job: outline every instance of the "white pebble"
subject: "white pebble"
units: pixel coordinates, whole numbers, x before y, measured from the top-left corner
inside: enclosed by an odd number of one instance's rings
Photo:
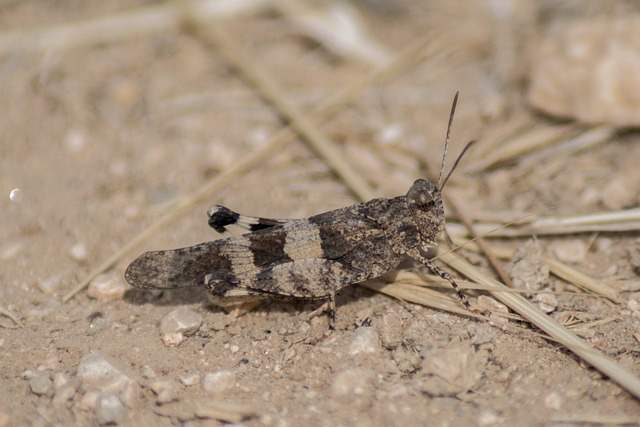
[[[220,370],[213,373],[209,373],[205,376],[204,380],[203,385],[204,390],[210,393],[219,394],[229,390],[235,386],[236,382],[236,376],[234,372],[227,370]]]
[[[72,399],[75,395],[76,391],[75,387],[69,384],[67,384],[57,389],[52,400],[52,404],[55,406],[61,406]]]
[[[583,261],[587,252],[587,245],[581,240],[573,239],[575,240],[566,240],[560,241],[554,244],[553,249],[555,255],[560,261],[572,263],[577,263]]]
[[[110,394],[104,394],[99,397],[96,402],[95,411],[96,419],[100,425],[115,424],[119,424],[125,419],[127,412],[125,407],[117,396],[109,393]]]
[[[154,369],[148,365],[142,365],[140,369],[140,372],[143,377],[147,379],[152,379],[156,378],[156,373]]]
[[[554,294],[546,293],[535,294],[531,301],[537,303],[539,309],[545,313],[550,313],[556,310],[558,306],[558,302],[557,298]]]
[[[70,248],[69,253],[70,257],[75,260],[81,262],[85,261],[87,258],[87,250],[85,245],[81,242],[75,244]]]
[[[158,380],[151,383],[150,387],[156,396],[156,403],[161,405],[167,403],[178,400],[175,384],[170,380]]]
[[[128,366],[122,363],[114,358],[99,351],[96,351],[84,357],[81,361],[77,370],[77,374],[81,381],[84,390],[98,390],[104,393],[112,393],[116,395],[128,406],[133,406],[136,402],[141,389],[137,382],[133,378],[133,374]]]
[[[189,336],[195,334],[201,326],[203,320],[201,315],[186,307],[179,307],[166,315],[161,321],[160,330],[161,334],[176,333],[181,333],[186,336]]]
[[[127,288],[127,286],[122,279],[114,274],[110,273],[111,274],[102,274],[93,279],[89,285],[87,292],[87,295],[91,298],[102,300],[113,300],[122,299],[123,296]]]
[[[353,333],[349,347],[349,353],[352,355],[356,355],[364,353],[368,353],[370,354],[378,352],[380,348],[380,341],[378,335],[372,327],[360,327]]]
[[[180,376],[179,380],[182,384],[186,386],[190,386],[197,385],[200,381],[200,375],[196,373],[191,373],[193,374],[188,374]]]
[[[554,391],[550,393],[544,398],[544,404],[548,409],[557,410],[561,409],[563,405],[564,401],[560,395],[557,391]]]
[[[179,332],[175,333],[166,333],[162,335],[161,339],[163,343],[166,347],[177,347],[185,340],[185,336],[182,333]]]
[[[37,284],[38,288],[45,294],[49,295],[54,293],[59,287],[61,283],[61,276],[57,275],[48,278],[39,280]]]

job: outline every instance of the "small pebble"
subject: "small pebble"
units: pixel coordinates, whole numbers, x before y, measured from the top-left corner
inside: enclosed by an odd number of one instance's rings
[[[72,399],[75,395],[76,391],[75,387],[69,384],[67,384],[57,389],[54,395],[52,402],[53,406],[61,406]]]
[[[60,365],[59,357],[55,356],[50,356],[42,363],[38,366],[37,370],[40,371],[53,370],[57,369]]]
[[[203,319],[201,315],[188,308],[183,306],[176,309],[167,314],[161,321],[160,330],[161,334],[176,333],[181,333],[187,337],[196,333],[200,327]]]
[[[204,379],[203,387],[208,393],[219,394],[229,390],[235,386],[236,382],[236,376],[234,372],[227,370],[220,370],[213,373],[207,373]]]
[[[397,346],[401,344],[403,337],[403,321],[401,315],[394,311],[385,313],[379,327],[379,333],[382,344],[385,348],[392,349],[396,348]]]
[[[422,353],[423,364],[421,372],[416,376],[414,381],[417,388],[421,391],[431,396],[454,396],[461,393],[468,393],[480,379],[482,374],[478,366],[479,362],[474,351],[466,345],[460,343],[450,345],[444,348],[433,348],[425,349]]]
[[[38,375],[30,379],[29,384],[31,391],[38,396],[49,395],[53,394],[53,383],[49,376],[50,375]]]
[[[61,372],[55,372],[53,376],[53,383],[54,389],[58,390],[59,389],[64,386],[66,386],[69,382],[69,377],[65,374]]]
[[[84,390],[98,390],[104,393],[111,393],[117,395],[127,406],[132,407],[137,401],[141,388],[135,380],[130,368],[116,359],[99,351],[95,351],[83,358],[80,362],[77,371],[77,375],[80,379]]]
[[[179,380],[183,385],[188,386],[192,386],[197,385],[200,381],[200,375],[196,373],[193,373],[189,374],[183,375],[179,377]]]
[[[49,295],[54,293],[59,287],[61,283],[61,276],[57,275],[48,278],[39,280],[37,284],[38,288],[45,294]]]
[[[295,357],[296,353],[295,349],[292,347],[290,347],[285,350],[284,351],[282,355],[282,362],[285,363]]]
[[[70,249],[69,254],[71,258],[77,261],[82,262],[86,260],[87,258],[87,250],[85,245],[81,242],[74,244]]]
[[[360,327],[353,333],[349,347],[349,353],[352,355],[356,355],[366,353],[372,354],[378,352],[380,349],[380,340],[374,328],[370,327]]]
[[[114,300],[121,299],[127,289],[127,286],[122,279],[114,274],[110,273],[111,274],[103,274],[98,276],[92,280],[88,287],[87,294],[90,298],[102,300]]]
[[[142,365],[140,369],[140,372],[143,377],[147,379],[152,379],[156,378],[156,373],[154,369],[148,365]]]
[[[558,260],[570,263],[578,263],[583,261],[587,252],[587,245],[581,240],[573,239],[575,240],[563,240],[553,244],[553,251]]]
[[[156,396],[156,403],[162,405],[179,399],[176,392],[176,386],[174,382],[170,380],[158,380],[151,383],[150,387]]]
[[[487,409],[482,411],[479,415],[478,420],[478,425],[482,427],[487,427],[494,426],[499,423],[500,419],[499,413],[491,409]]]
[[[546,293],[536,294],[532,299],[532,302],[537,303],[538,307],[542,312],[546,313],[550,313],[556,310],[558,306],[558,302],[557,298],[554,294]]]
[[[549,268],[544,260],[543,252],[538,239],[531,239],[517,249],[511,259],[511,266],[509,274],[515,288],[536,291],[542,288],[548,283],[549,277]]]
[[[127,411],[124,405],[116,395],[108,393],[99,396],[96,402],[95,411],[96,419],[100,425],[119,424],[126,418]]]
[[[554,391],[545,396],[544,400],[544,404],[548,409],[557,410],[561,409],[563,405],[564,401],[560,395],[557,391]]]
[[[166,333],[162,335],[161,339],[163,343],[166,347],[177,347],[185,340],[185,336],[182,333],[179,332],[175,333]]]

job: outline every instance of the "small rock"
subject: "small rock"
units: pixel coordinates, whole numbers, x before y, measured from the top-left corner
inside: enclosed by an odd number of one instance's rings
[[[183,306],[172,311],[163,318],[161,322],[160,329],[161,334],[176,333],[181,333],[187,337],[196,333],[202,324],[202,316],[188,308]]]
[[[100,425],[115,424],[120,424],[126,417],[127,411],[124,405],[116,395],[108,393],[99,396],[96,402],[95,411],[96,419]]]
[[[548,293],[541,293],[536,295],[532,298],[532,302],[537,303],[539,309],[545,313],[550,313],[556,310],[558,306],[558,302],[557,298],[554,294]]]
[[[557,410],[561,409],[563,405],[564,402],[561,396],[557,391],[554,391],[550,393],[544,398],[544,404],[548,409]]]
[[[29,384],[31,391],[38,396],[47,396],[53,394],[53,383],[49,376],[50,375],[38,375],[30,379]]]
[[[493,410],[489,409],[485,409],[479,414],[478,419],[478,425],[481,427],[489,427],[497,425],[501,419],[499,413]]]
[[[191,373],[193,374],[187,374],[179,377],[179,381],[184,385],[186,386],[190,386],[197,385],[200,381],[200,375],[196,373]]]
[[[166,333],[162,335],[161,339],[166,347],[178,347],[185,339],[185,337],[182,333],[178,332],[176,333]]]
[[[87,250],[85,245],[81,242],[74,244],[70,249],[69,254],[71,258],[77,261],[82,262],[86,260],[87,258]]]
[[[65,404],[69,401],[75,396],[76,390],[71,384],[67,384],[57,389],[54,395],[52,402],[53,406],[61,406]]]
[[[573,239],[575,240],[564,240],[553,244],[553,251],[558,260],[565,262],[574,263],[582,262],[586,256],[587,250],[586,244],[581,240]]]
[[[114,358],[107,355],[99,351],[95,351],[88,355],[81,360],[77,370],[77,374],[81,381],[82,388],[86,391],[95,390],[99,390],[104,393],[111,393],[117,395],[123,403],[130,407],[134,405],[138,398],[138,395],[141,390],[139,385],[135,380],[130,368]]]
[[[158,380],[151,383],[150,387],[156,396],[156,403],[161,405],[167,403],[177,400],[178,398],[176,390],[176,386],[173,381],[169,380]]]
[[[337,373],[334,378],[331,385],[332,395],[338,398],[351,398],[354,396],[365,396],[373,393],[373,382],[375,375],[373,371],[363,368],[349,368]]]
[[[112,273],[100,275],[93,279],[89,285],[87,292],[87,295],[91,298],[102,300],[113,300],[122,299],[123,296],[127,288],[127,286],[121,278]]]
[[[640,16],[628,14],[620,17],[595,18],[555,27],[552,33],[543,38],[530,61],[532,65],[528,98],[534,106],[550,114],[562,117],[570,117],[587,123],[610,124],[616,126],[640,126],[640,76],[637,71],[640,67],[640,46],[637,42],[640,38]]]
[[[536,291],[542,288],[548,283],[549,277],[549,269],[545,261],[544,262],[542,249],[537,239],[530,239],[523,245],[517,249],[511,259],[511,267],[509,274],[515,288]]]
[[[38,366],[37,370],[40,371],[53,370],[57,369],[60,365],[60,361],[58,357],[54,355],[49,357],[42,363]]]
[[[372,354],[378,352],[380,348],[380,340],[375,330],[371,327],[360,327],[353,333],[349,347],[349,353],[352,355],[356,355],[366,353]]]
[[[479,364],[475,353],[470,347],[461,344],[452,344],[445,348],[426,349],[423,353],[423,367],[421,373],[415,377],[415,384],[418,390],[431,396],[454,396],[458,394],[465,393],[472,389],[481,377],[481,373],[477,365]]]
[[[382,318],[379,328],[379,333],[382,344],[385,348],[392,349],[396,348],[397,346],[401,344],[403,337],[403,321],[401,316],[396,311],[392,311],[385,314]]]
[[[43,375],[32,369],[25,369],[21,374],[21,378],[25,380],[30,380],[39,375]]]
[[[227,370],[220,370],[213,373],[207,373],[204,379],[203,386],[204,390],[209,393],[216,394],[220,394],[231,389],[235,387],[236,381],[236,375],[234,372]]]
[[[292,347],[288,347],[282,354],[282,362],[285,363],[290,360],[296,355],[296,350]]]
[[[37,284],[38,288],[45,294],[49,295],[54,293],[59,287],[61,283],[61,276],[57,275],[48,278],[39,280]]]
[[[53,385],[55,390],[57,390],[66,385],[69,384],[69,377],[65,374],[61,372],[55,372],[53,376]]]
[[[626,173],[623,175],[616,176],[609,180],[600,193],[603,206],[608,210],[616,211],[626,208],[635,207],[638,203],[638,196],[637,187],[631,183],[637,182],[637,176],[632,176]]]
[[[152,379],[156,378],[156,373],[153,368],[148,365],[142,365],[140,369],[140,373],[144,378],[148,379]]]

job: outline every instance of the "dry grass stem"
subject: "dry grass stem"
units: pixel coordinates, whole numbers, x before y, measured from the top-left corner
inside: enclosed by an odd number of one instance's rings
[[[550,145],[560,140],[568,138],[577,132],[578,128],[573,125],[566,125],[562,126],[552,126],[538,127],[511,139],[497,147],[484,158],[475,158],[474,161],[469,163],[465,169],[466,173],[477,173],[490,168],[498,164],[513,160],[523,155]]]
[[[43,30],[39,29],[29,32],[16,32],[0,34],[0,56],[18,53],[31,52],[65,51],[112,43],[130,39],[179,30],[182,20],[182,6],[178,1],[143,7],[112,15],[108,17],[55,27]],[[258,11],[266,9],[272,4],[274,0],[237,0],[219,1],[195,0],[190,2],[190,6],[202,19],[226,19],[236,16],[254,14]]]
[[[350,4],[346,2],[335,2],[321,9],[307,6],[309,3],[293,0],[281,1],[273,4],[295,27],[308,36],[314,39],[339,56],[352,60],[360,61],[375,67],[380,67],[390,63],[393,57],[390,51],[376,40],[367,30],[356,9]]]
[[[537,235],[558,235],[601,232],[615,232],[636,231],[640,230],[640,208],[634,208],[626,210],[569,216],[558,216],[534,217],[520,225],[516,223],[508,227],[504,227],[499,223],[473,223],[476,231],[487,238],[522,237]],[[449,224],[448,229],[450,233],[460,236],[466,233],[461,225]],[[521,223],[524,221],[516,221]]]

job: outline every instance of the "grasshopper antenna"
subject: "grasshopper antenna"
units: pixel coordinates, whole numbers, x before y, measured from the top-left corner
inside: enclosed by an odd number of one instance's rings
[[[444,168],[445,168],[447,152],[450,139],[450,134],[457,104],[458,99],[459,95],[459,91],[457,91],[454,97],[450,114],[447,131],[443,156],[441,167],[438,180],[438,189],[441,191],[458,165],[460,161],[469,148],[477,141],[474,140],[469,142],[464,148],[457,158],[454,164],[449,172],[443,180]]]
[[[459,91],[456,91],[451,108],[447,131],[445,141],[444,150],[438,181],[438,189],[442,189],[445,185],[442,182],[443,175],[446,162],[446,158],[450,139],[450,134],[457,104],[458,99],[459,95]],[[446,181],[450,175],[450,172],[445,181]]]

